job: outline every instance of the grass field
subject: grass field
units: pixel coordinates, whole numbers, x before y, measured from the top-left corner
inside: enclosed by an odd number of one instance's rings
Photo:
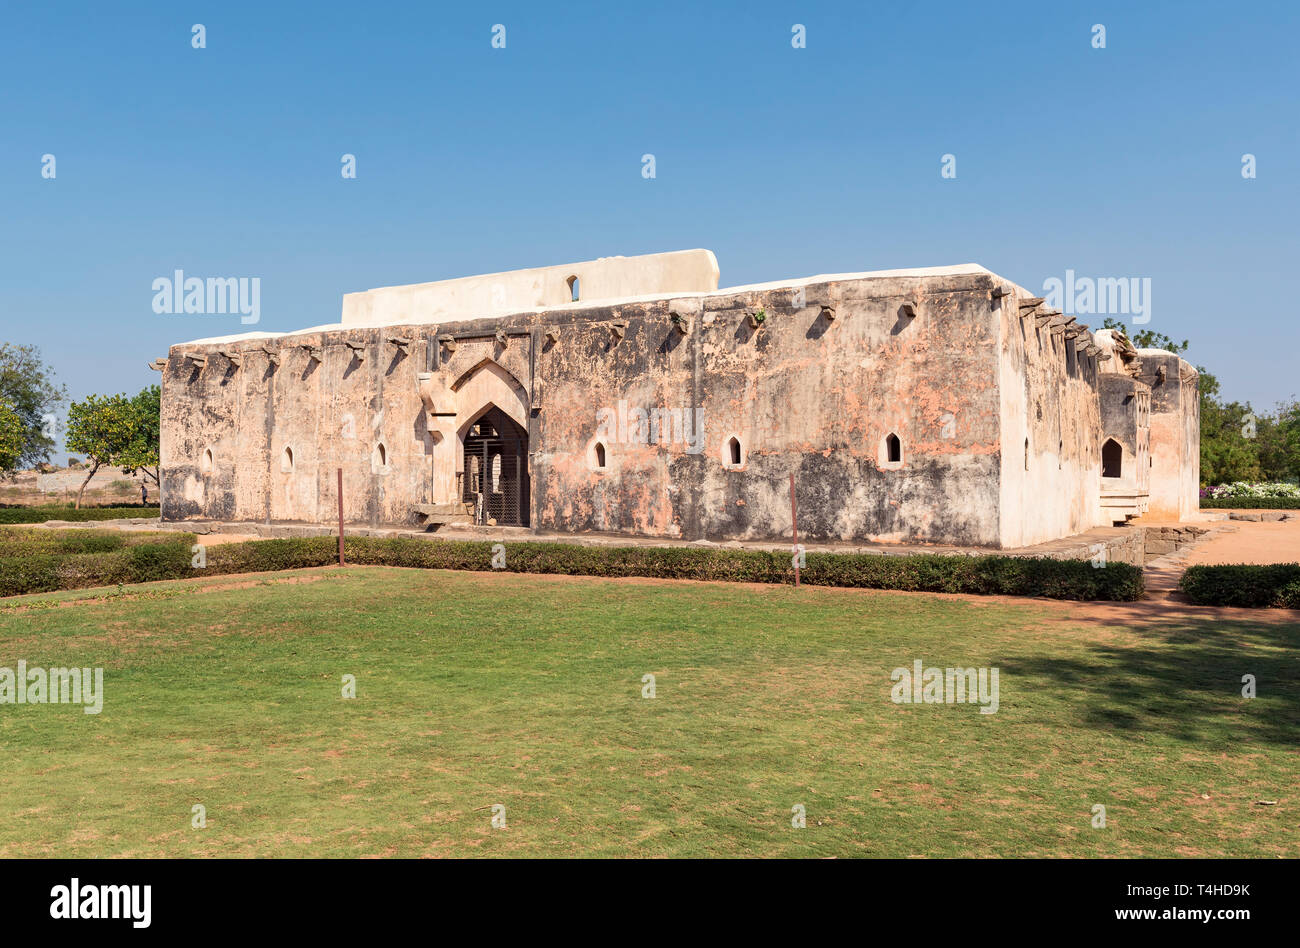
[[[0,610],[0,666],[103,666],[106,697],[98,716],[68,705],[0,705],[0,856],[1295,856],[1300,854],[1298,629],[1275,621],[1174,620],[1128,629],[1074,616],[1065,605],[884,592],[349,567],[74,593],[10,600]],[[890,670],[917,660],[936,666],[998,666],[1001,707],[984,715],[973,705],[892,704]],[[1257,675],[1259,697],[1241,697],[1241,675]],[[356,699],[341,697],[343,675],[356,675]],[[506,828],[491,828],[493,804],[506,806]],[[1107,828],[1092,828],[1092,806],[1106,806]],[[191,828],[193,805],[206,807],[207,827]],[[794,805],[806,807],[807,827],[791,828]],[[656,675],[656,698],[641,697],[646,673]]]

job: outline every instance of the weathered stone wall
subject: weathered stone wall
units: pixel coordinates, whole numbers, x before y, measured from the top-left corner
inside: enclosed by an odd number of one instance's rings
[[[1098,395],[1101,412],[1100,453],[1105,441],[1113,440],[1122,447],[1120,477],[1101,476],[1103,504],[1109,495],[1124,495],[1124,499],[1132,499],[1137,507],[1144,509],[1148,502],[1150,480],[1151,404],[1151,390],[1143,381],[1127,374],[1103,373],[1100,377]]]
[[[336,516],[335,470],[344,469],[345,520],[353,523],[412,524],[414,504],[443,502],[462,461],[455,448],[475,409],[469,405],[481,372],[503,370],[528,397],[533,524],[546,530],[597,530],[688,538],[764,538],[790,535],[789,474],[796,474],[801,535],[813,539],[871,539],[999,545],[998,462],[997,314],[988,305],[989,275],[835,282],[525,314],[433,326],[339,329],[175,347],[164,372],[164,517],[328,522]],[[464,377],[447,419],[432,418],[419,396],[421,372],[448,388]],[[672,418],[652,445],[637,425],[636,409]],[[590,462],[602,418],[615,417],[603,471]],[[890,463],[885,438],[898,437],[902,460]],[[741,464],[729,464],[729,439],[740,442]],[[684,335],[673,326],[671,311],[690,324]],[[748,318],[760,309],[767,318],[755,329]],[[405,356],[389,340],[410,339]],[[212,470],[203,470],[203,453],[213,451]],[[437,342],[456,336],[454,352]],[[234,353],[239,367],[218,352]]]
[[[1194,368],[1175,354],[1157,349],[1138,350],[1141,368],[1139,376],[1151,389],[1151,429],[1150,516],[1159,519],[1181,520],[1193,515],[1199,508],[1199,411],[1198,376]]]
[[[999,366],[1001,397],[1001,477],[1000,500],[1002,546],[1027,546],[1084,531],[1098,524],[1097,484],[1100,469],[1096,433],[1100,427],[1096,361],[1077,352],[1075,339],[1036,315],[1040,308],[1020,305],[1026,295],[1013,294],[985,304],[995,309],[1000,328]]]
[[[760,539],[790,536],[789,475],[795,474],[801,536],[811,539],[865,539],[998,544],[997,452],[996,317],[987,307],[987,276],[827,283],[616,307],[596,321],[566,327],[554,353],[538,358],[537,371],[545,393],[539,420],[541,450],[534,458],[535,523],[551,529],[608,531],[698,538]],[[589,461],[602,412],[622,416],[627,411],[681,410],[687,431],[698,438],[698,453],[684,439],[665,445],[619,435],[606,445],[608,469],[594,471]],[[901,462],[889,463],[884,439],[892,433],[900,440]],[[733,437],[739,442],[742,463],[730,466],[726,448]],[[607,320],[628,322],[625,339],[615,342]],[[673,329],[672,310],[691,323],[686,336]],[[748,314],[762,309],[766,318],[757,329],[749,325]],[[907,300],[917,306],[915,318],[902,314]]]
[[[1144,540],[1143,552],[1144,556],[1143,563],[1174,552],[1196,543],[1206,534],[1212,532],[1210,527],[1184,526],[1166,526],[1138,528]]]
[[[465,433],[493,405],[528,432],[531,526],[561,532],[596,531],[686,539],[785,540],[791,533],[789,475],[795,475],[800,537],[813,541],[857,540],[1014,548],[1079,533],[1097,524],[1101,417],[1096,360],[1079,353],[1061,326],[1018,312],[1024,291],[979,268],[837,277],[603,304],[584,304],[437,324],[334,326],[278,336],[257,333],[173,347],[163,373],[163,515],[166,520],[202,519],[325,524],[337,518],[336,470],[344,471],[344,520],[353,525],[415,526],[417,505],[457,505]]]
[[[329,522],[337,517],[336,470],[343,468],[346,521],[371,524],[408,522],[413,504],[428,501],[429,439],[415,377],[423,367],[423,341],[404,356],[385,340],[394,333],[381,329],[293,334],[269,343],[280,365],[272,365],[262,340],[173,348],[163,375],[163,416],[161,457],[164,518],[308,522]],[[196,351],[208,359],[200,369],[187,356]],[[212,469],[204,470],[204,452],[212,451]],[[237,368],[220,350],[231,352],[240,360]],[[360,362],[348,342],[362,347]]]

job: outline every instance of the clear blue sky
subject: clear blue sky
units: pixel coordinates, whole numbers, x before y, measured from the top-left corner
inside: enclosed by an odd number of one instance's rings
[[[1299,391],[1300,318],[1293,293],[1297,256],[1300,5],[1293,2],[655,3],[133,2],[7,3],[0,11],[0,340],[38,344],[74,398],[91,392],[134,391],[158,379],[145,365],[179,341],[247,330],[289,330],[338,320],[343,292],[605,256],[707,246],[718,254],[723,286],[830,272],[977,262],[1032,289],[1072,268],[1079,276],[1150,277],[1153,329],[1193,341],[1190,358],[1218,373],[1228,396],[1266,407]],[[236,317],[154,315],[151,282],[180,268],[190,275],[261,277],[262,323],[245,328]],[[340,177],[342,154],[357,155],[357,180]],[[207,49],[191,48],[192,24],[206,25]],[[1242,154],[1256,155],[1258,178],[1242,179]],[[957,178],[940,177],[941,155],[956,155]],[[791,48],[793,23],[806,25],[807,49]],[[57,178],[41,178],[41,156],[56,155]],[[656,179],[641,177],[642,154],[656,155]],[[1106,49],[1092,48],[1092,24],[1106,25]],[[491,48],[494,23],[506,25],[506,49]]]

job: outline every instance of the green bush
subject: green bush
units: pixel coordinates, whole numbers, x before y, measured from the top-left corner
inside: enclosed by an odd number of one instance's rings
[[[0,559],[46,553],[74,554],[79,553],[102,553],[148,543],[180,542],[180,538],[191,537],[189,542],[193,543],[192,535],[157,531],[147,532],[106,530],[50,529],[26,527],[0,526]]]
[[[127,501],[115,501],[104,504],[84,503],[81,510],[102,509],[130,509],[159,511],[159,506],[158,502],[143,503]],[[37,509],[63,511],[76,509],[74,501],[66,501],[60,502],[48,501],[39,505],[0,503],[0,510],[19,509]]]
[[[104,553],[39,553],[30,555],[0,557],[0,597],[32,593],[154,581],[195,575],[199,572],[190,568],[193,536],[178,533],[164,542],[144,543]]]
[[[1134,600],[1143,594],[1141,569],[1117,562],[1096,570],[1089,561],[997,556],[895,555],[810,553],[800,579],[810,585],[1081,599]],[[146,543],[109,552],[61,556],[46,554],[0,559],[0,595],[234,573],[263,572],[322,566],[337,562],[337,539],[332,537],[254,541],[218,545],[206,550],[206,569],[190,568],[192,536],[184,533],[171,543]],[[794,579],[789,552],[686,547],[595,547],[543,542],[518,542],[506,544],[506,572],[789,584]],[[494,542],[355,537],[345,540],[345,559],[352,564],[491,572]]]
[[[1189,567],[1180,580],[1180,588],[1195,604],[1257,608],[1269,607],[1300,608],[1300,563],[1261,565],[1200,565]]]
[[[1101,571],[1082,561],[1030,560],[1007,557],[885,556],[866,554],[811,554],[801,578],[809,584],[937,591],[1042,595],[1063,598],[1136,598],[1141,595],[1141,571],[1126,564],[1114,564]],[[779,584],[793,581],[789,554],[784,552],[675,547],[593,547],[556,543],[526,542],[508,544],[505,570],[524,573],[709,580]],[[413,538],[382,539],[358,537],[345,540],[345,557],[350,563],[433,569],[492,571],[492,543],[483,541],[431,541]],[[224,572],[264,571],[323,565],[336,561],[336,539],[323,537],[306,540],[282,540],[225,545],[209,552],[208,570]]]
[[[1263,509],[1286,510],[1300,509],[1300,499],[1283,497],[1222,497],[1218,498],[1202,497],[1199,504],[1202,509]]]
[[[42,523],[52,520],[75,522],[83,522],[157,516],[159,508],[157,506],[123,505],[108,507],[86,507],[79,510],[71,507],[44,505],[32,507],[17,506],[0,508],[0,524],[25,524]]]

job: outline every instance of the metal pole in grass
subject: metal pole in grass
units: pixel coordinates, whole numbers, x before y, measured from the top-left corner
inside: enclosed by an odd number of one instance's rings
[[[790,475],[790,497],[792,513],[792,525],[794,550],[795,554],[793,560],[796,587],[800,586],[800,570],[798,556],[797,511],[795,496],[795,478],[793,472]]]
[[[338,497],[339,520],[338,545],[338,558],[340,567],[345,565],[344,553],[343,488],[343,473],[341,467],[337,471]]]

